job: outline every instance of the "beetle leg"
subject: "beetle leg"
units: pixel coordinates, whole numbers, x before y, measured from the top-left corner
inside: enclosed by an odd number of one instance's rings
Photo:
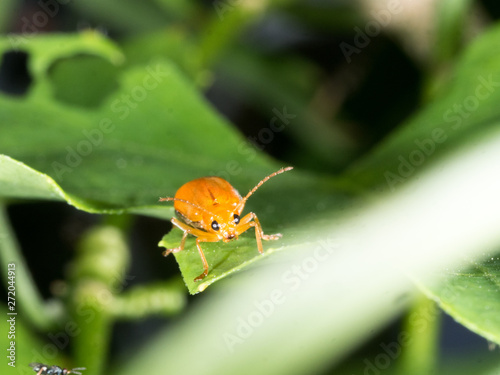
[[[202,249],[200,245],[200,242],[217,242],[221,239],[215,234],[213,234],[202,231],[201,231],[197,229],[195,230],[202,232],[198,237],[196,241],[196,245],[201,258],[203,263],[204,271],[204,272],[195,278],[194,281],[199,281],[206,277],[208,273],[209,266]]]
[[[256,240],[259,253],[263,254],[262,240],[276,240],[282,237],[282,234],[279,233],[270,235],[264,235],[260,222],[257,217],[253,212],[249,213],[242,218],[238,227],[238,235],[253,227],[255,228]]]
[[[163,255],[166,256],[172,252],[175,253],[183,250],[186,239],[188,234],[190,234],[197,237],[196,244],[199,253],[202,261],[203,262],[204,272],[194,279],[195,282],[201,280],[208,275],[209,266],[199,242],[216,242],[220,240],[219,236],[204,231],[190,226],[186,224],[181,222],[175,218],[172,218],[171,223],[183,231],[184,233],[179,247],[172,249],[168,249],[163,252]]]
[[[196,245],[202,261],[204,269],[203,273],[198,276],[194,279],[195,282],[201,280],[207,276],[209,267],[208,263],[202,249],[200,245],[200,242],[207,242],[202,238],[198,237],[196,241]]]
[[[175,248],[165,250],[162,254],[166,257],[171,253],[176,253],[182,251],[184,247],[187,236],[190,234],[196,237],[202,237],[207,236],[207,232],[200,230],[180,221],[175,218],[171,219],[172,224],[184,232],[179,246]]]
[[[166,257],[171,253],[176,253],[182,251],[184,248],[185,241],[189,232],[185,231],[181,240],[181,242],[179,246],[175,248],[169,249],[164,250],[162,254],[165,258]]]
[[[165,257],[169,255],[171,253],[176,253],[181,251],[184,249],[184,245],[188,234],[189,234],[189,229],[190,227],[178,221],[177,219],[173,218],[171,221],[173,225],[177,226],[179,229],[183,230],[183,236],[182,238],[179,246],[175,248],[169,249],[167,249],[161,254]]]

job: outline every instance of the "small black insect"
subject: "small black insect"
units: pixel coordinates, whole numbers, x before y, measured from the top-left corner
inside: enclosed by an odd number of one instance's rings
[[[65,375],[72,374],[83,375],[78,371],[86,370],[86,368],[80,367],[69,370],[60,367],[55,365],[51,366],[39,363],[31,363],[29,366],[33,368],[33,370],[37,372],[37,375]]]

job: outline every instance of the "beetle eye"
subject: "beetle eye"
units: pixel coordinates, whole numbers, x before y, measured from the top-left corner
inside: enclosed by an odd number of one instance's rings
[[[218,231],[220,228],[218,223],[216,223],[218,222],[214,220],[211,224],[212,229],[216,231]]]
[[[233,215],[234,219],[234,223],[237,224],[239,224],[240,220],[240,219],[239,215],[235,214]]]

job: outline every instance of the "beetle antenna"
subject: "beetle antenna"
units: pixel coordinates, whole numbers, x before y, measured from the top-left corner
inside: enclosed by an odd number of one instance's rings
[[[211,215],[217,216],[220,220],[222,218],[218,215],[217,215],[203,207],[189,201],[183,199],[177,198],[168,197],[164,197],[159,199],[160,202],[165,201],[177,201],[188,204],[194,207]]]
[[[245,203],[250,196],[261,186],[271,178],[277,175],[281,174],[285,172],[293,169],[293,167],[289,166],[290,167],[285,167],[269,175],[260,181],[241,201],[238,206],[238,209],[240,206],[244,206]]]

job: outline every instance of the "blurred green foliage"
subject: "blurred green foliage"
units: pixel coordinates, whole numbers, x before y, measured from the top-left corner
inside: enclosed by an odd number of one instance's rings
[[[257,212],[266,233],[281,232],[284,238],[265,245],[265,256],[259,256],[252,232],[229,244],[213,243],[203,245],[211,267],[209,277],[200,284],[192,282],[202,266],[193,241],[188,240],[185,251],[175,256],[189,292],[196,293],[224,278],[217,292],[239,288],[238,273],[253,275],[294,251],[305,252],[353,216],[358,216],[373,201],[390,200],[390,193],[404,191],[439,162],[498,135],[500,67],[497,51],[500,30],[495,20],[495,6],[489,2],[455,1],[429,2],[428,17],[412,20],[430,29],[413,49],[407,46],[404,14],[420,14],[408,4],[393,14],[367,0],[358,2],[244,1],[115,1],[60,2],[47,0],[24,6],[10,0],[0,3],[0,204],[0,258],[3,275],[8,263],[16,262],[18,283],[17,367],[6,367],[14,374],[30,373],[29,361],[87,368],[86,375],[158,373],[167,366],[196,369],[197,353],[191,353],[193,363],[160,355],[170,349],[157,344],[177,342],[190,353],[191,329],[216,318],[216,312],[202,317],[197,303],[187,304],[187,293],[177,273],[129,287],[126,276],[133,264],[131,214],[166,219],[174,215],[172,205],[158,203],[159,196],[173,196],[180,185],[203,175],[221,175],[244,194],[264,176],[287,164],[300,167],[265,184],[248,203],[248,211]],[[103,217],[88,231],[79,233],[78,250],[66,271],[66,279],[52,285],[50,301],[44,300],[30,271],[39,260],[35,251],[23,248],[16,240],[5,207],[16,208],[20,202],[38,200],[58,201]],[[452,317],[491,342],[499,344],[498,258],[490,248],[487,253],[468,262],[472,268],[448,271],[438,286],[417,279],[417,285],[430,298],[417,303],[407,316],[427,310],[433,301]],[[408,374],[411,368],[453,374],[469,373],[475,358],[460,366],[435,359],[439,329],[438,320],[425,331],[398,364],[383,373]],[[187,313],[179,329],[162,331],[138,353],[128,347],[118,358],[111,354],[115,324],[126,319],[136,324],[155,315],[175,326],[174,314]],[[339,366],[335,373],[366,373],[368,365],[362,351],[341,362],[346,350],[329,353],[311,338],[303,338],[311,352],[318,351],[318,366],[307,373],[329,372],[328,366]],[[287,313],[300,325],[328,319],[315,313],[335,298],[319,298],[318,305]],[[290,326],[292,338],[278,337],[263,349],[267,360],[259,364],[262,373],[278,373],[279,363],[272,355],[282,340],[301,340]],[[151,240],[172,248],[180,239],[180,230]],[[484,368],[474,367],[482,375],[498,369],[498,362],[486,357]],[[140,250],[154,254],[155,263],[168,264],[157,247]],[[299,356],[289,359],[295,373],[305,373]],[[416,335],[421,334],[407,317],[403,331]],[[326,285],[322,292],[346,292],[338,285]],[[208,341],[205,356],[219,344]],[[2,347],[11,345],[5,334],[0,335]],[[381,14],[390,19],[385,29],[380,24]],[[365,332],[360,340],[368,342],[373,332]],[[238,363],[238,355],[219,360]],[[123,214],[124,220],[109,218],[108,214]],[[214,366],[204,373],[221,373]],[[146,274],[154,272],[142,263]]]

